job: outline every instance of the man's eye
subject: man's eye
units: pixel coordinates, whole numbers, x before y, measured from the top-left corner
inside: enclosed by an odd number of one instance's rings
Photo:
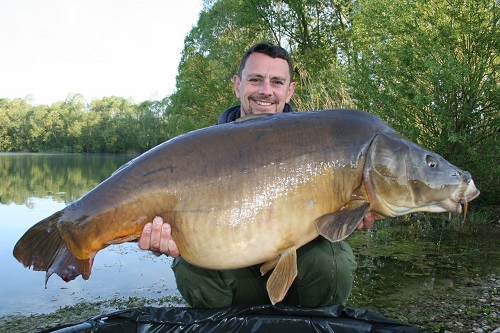
[[[274,84],[278,85],[282,85],[285,83],[282,81],[274,81]]]

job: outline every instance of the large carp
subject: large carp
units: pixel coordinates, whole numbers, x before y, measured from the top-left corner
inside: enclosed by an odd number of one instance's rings
[[[373,212],[378,219],[420,211],[461,213],[462,206],[479,194],[469,174],[450,164],[440,156],[399,137],[396,132],[374,115],[355,110],[327,110],[314,112],[279,114],[238,121],[195,131],[174,138],[135,158],[78,200],[30,228],[14,247],[14,256],[26,266],[46,271],[46,282],[54,272],[68,282],[79,275],[88,280],[96,252],[112,244],[137,240],[145,224],[158,215],[172,225],[172,234],[184,259],[195,265],[209,269],[232,269],[263,263],[262,273],[273,270],[266,287],[273,304],[282,300],[296,275],[296,249],[321,235],[333,242],[343,240],[355,229],[367,212]]]

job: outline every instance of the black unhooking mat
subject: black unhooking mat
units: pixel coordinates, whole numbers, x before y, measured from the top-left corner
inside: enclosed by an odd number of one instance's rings
[[[197,309],[178,307],[145,307],[133,308],[97,316],[79,324],[62,326],[40,332],[46,333],[50,332],[65,333],[73,332],[120,333],[137,332],[172,333],[187,332],[191,333],[200,332],[206,333],[219,332],[256,332],[285,333],[295,332],[306,333],[349,333],[353,332],[390,333],[400,332],[415,333],[432,332],[421,328],[401,323],[364,309],[344,307],[340,305],[316,308],[299,308],[280,305],[261,305],[248,307],[238,306],[221,309]]]

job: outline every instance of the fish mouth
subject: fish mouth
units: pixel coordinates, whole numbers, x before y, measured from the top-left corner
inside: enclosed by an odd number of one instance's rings
[[[460,204],[465,204],[471,201],[477,197],[480,193],[480,192],[476,187],[473,180],[471,179],[467,182],[459,185],[459,186],[453,194],[452,193],[451,199],[456,202]]]
[[[451,196],[450,198],[442,202],[441,201],[441,206],[448,211],[457,214],[461,214],[463,210],[464,214],[464,221],[467,214],[468,207],[468,203],[474,199],[479,196],[480,192],[476,187],[472,179],[468,182],[460,185],[456,190]],[[462,208],[463,204],[463,209]]]

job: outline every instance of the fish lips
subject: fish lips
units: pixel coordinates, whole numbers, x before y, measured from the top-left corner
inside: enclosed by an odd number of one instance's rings
[[[441,202],[441,206],[448,211],[458,214],[462,213],[462,204],[467,205],[467,203],[473,200],[480,195],[480,191],[476,187],[473,180],[469,179],[470,180],[466,182],[462,182],[452,194],[448,200]]]

